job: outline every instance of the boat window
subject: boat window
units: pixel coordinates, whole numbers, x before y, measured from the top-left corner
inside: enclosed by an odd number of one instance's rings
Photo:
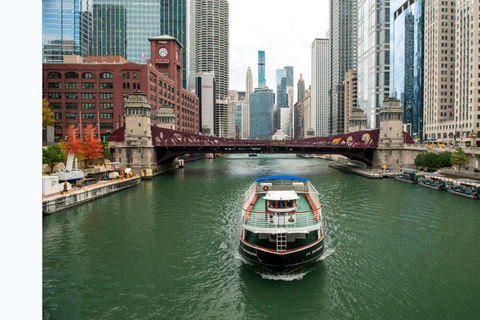
[[[292,206],[293,208],[293,201],[292,200],[288,200],[287,203],[287,207],[291,208]]]

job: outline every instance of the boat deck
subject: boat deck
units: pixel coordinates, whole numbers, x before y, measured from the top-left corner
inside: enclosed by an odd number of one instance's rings
[[[321,220],[321,212],[319,208],[314,209],[318,209],[318,213],[315,213],[309,200],[306,194],[302,193],[298,193],[299,199],[297,199],[297,209],[295,221],[294,223],[289,223],[278,225],[269,223],[269,219],[265,211],[265,201],[263,198],[264,194],[260,194],[256,200],[253,206],[246,215],[248,218],[243,220],[246,227],[267,228],[270,229],[285,228],[287,232],[292,231],[287,229],[312,227],[318,225]],[[288,214],[286,214],[285,220],[288,221]]]

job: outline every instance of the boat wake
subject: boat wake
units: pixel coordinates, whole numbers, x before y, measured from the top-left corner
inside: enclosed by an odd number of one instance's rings
[[[334,253],[336,251],[332,248],[328,247],[325,251],[323,255],[322,253],[322,256],[317,259],[316,261],[320,261],[324,260]]]
[[[300,272],[296,272],[291,274],[283,275],[279,275],[268,273],[262,273],[258,272],[258,273],[262,278],[263,279],[267,280],[282,281],[287,281],[285,282],[292,281],[301,280],[310,272],[304,271]]]

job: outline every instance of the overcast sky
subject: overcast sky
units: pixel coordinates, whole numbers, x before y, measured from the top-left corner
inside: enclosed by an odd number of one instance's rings
[[[315,38],[325,38],[327,33],[329,16],[328,12],[329,8],[328,0],[242,0],[229,0],[230,14],[230,90],[245,91],[245,83],[247,67],[251,67],[253,75],[253,88],[258,87],[258,50],[264,50],[266,58],[266,82],[268,86],[276,91],[276,69],[281,69],[285,66],[294,66],[295,103],[296,101],[296,87],[301,72],[307,88],[311,83],[311,45]]]

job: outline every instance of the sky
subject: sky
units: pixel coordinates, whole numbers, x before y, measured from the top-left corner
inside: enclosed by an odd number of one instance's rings
[[[229,0],[230,16],[230,90],[245,91],[246,72],[249,65],[252,69],[254,89],[258,86],[258,50],[265,50],[266,64],[266,85],[276,91],[276,69],[282,69],[286,66],[294,66],[294,73],[295,103],[297,98],[296,88],[301,72],[307,89],[311,82],[311,45],[315,38],[325,38],[328,29],[329,13],[329,0],[300,0],[294,1],[288,0]]]

